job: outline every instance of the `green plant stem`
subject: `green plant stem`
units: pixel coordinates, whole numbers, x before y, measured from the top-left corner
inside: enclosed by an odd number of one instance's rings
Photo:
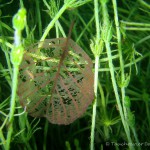
[[[112,82],[113,87],[116,99],[120,114],[123,125],[128,139],[129,144],[130,143],[132,143],[132,141],[130,135],[129,128],[128,130],[127,125],[125,121],[123,112],[122,107],[121,105],[118,91],[115,77],[114,73],[114,69],[112,61],[111,51],[109,42],[105,42],[106,47],[107,51],[107,54],[109,59],[109,63],[110,71]],[[133,148],[135,147],[133,147],[130,145],[129,145],[131,150],[135,149]]]
[[[6,48],[7,52],[6,51],[4,52],[5,54],[6,59],[9,71],[11,80],[12,78],[12,69],[9,56],[8,53],[8,48]]]
[[[32,149],[29,142],[28,141],[28,133],[29,131],[27,130],[31,130],[26,128],[26,127],[28,123],[28,120],[25,118],[27,118],[27,114],[26,114],[19,115],[19,119],[18,117],[19,121],[19,125],[20,129],[21,130],[25,129],[25,131],[21,132],[20,137],[27,148],[27,150],[32,150]],[[22,113],[22,109],[18,109],[18,114],[21,114]],[[25,132],[26,131],[28,132]]]
[[[12,49],[13,47],[13,45],[8,42],[7,42],[2,39],[0,39],[0,43],[2,43],[3,44],[4,42],[6,46]]]
[[[12,79],[12,69],[10,61],[9,52],[8,54],[9,49],[8,51],[9,48],[4,44],[2,44],[1,48],[5,54],[6,59],[8,68],[10,75],[7,75],[7,79]],[[8,80],[8,82],[11,88],[11,80]],[[6,76],[5,75],[5,77],[6,77]],[[8,76],[9,76],[9,77],[8,78]]]
[[[23,8],[21,8],[13,18],[13,28],[15,29],[14,40],[14,47],[12,48],[11,55],[11,59],[13,66],[13,70],[12,85],[12,89],[10,105],[9,119],[8,120],[9,125],[7,134],[6,149],[7,150],[11,149],[10,148],[11,139],[13,131],[13,123],[14,117],[15,107],[17,88],[18,80],[19,66],[22,60],[23,55],[23,51],[24,49],[21,44],[21,32],[24,28],[26,23],[26,10]]]
[[[117,37],[118,45],[118,50],[120,63],[121,73],[121,82],[124,83],[125,81],[124,66],[122,51],[121,40],[121,36],[120,29],[117,27],[119,27],[118,14],[117,9],[117,5],[116,0],[111,1],[113,2],[114,11],[116,28]],[[124,85],[121,86],[122,100],[123,107],[125,119],[126,121],[128,117],[126,108],[124,104],[126,103],[124,103],[125,97],[125,89]],[[137,143],[138,141],[139,143],[135,128],[133,126],[132,128],[132,132],[135,134],[133,134]],[[128,130],[128,135],[129,133],[128,137],[129,135],[130,137],[130,131],[128,122],[126,122],[126,130]],[[140,147],[139,148],[140,150]]]
[[[36,7],[37,17],[36,15],[37,19],[38,27],[40,37],[42,34],[42,27],[41,18],[41,14],[39,5],[40,1],[36,0],[35,3],[36,3]]]
[[[138,139],[138,137],[136,131],[134,127],[131,127],[131,129],[135,138],[135,141],[136,143],[140,143]],[[141,150],[141,147],[139,146],[136,148],[139,150]]]
[[[4,145],[3,146],[6,150],[6,140],[4,136],[3,131],[2,131],[4,127],[6,124],[8,117],[7,115],[5,119],[6,120],[4,120],[2,125],[0,127],[0,138],[1,142],[0,145]]]
[[[57,24],[58,28],[60,31],[63,37],[66,37],[66,35],[64,31],[62,26],[61,25],[59,21],[57,21]]]
[[[65,3],[56,15],[53,19],[48,25],[45,31],[44,32],[44,33],[41,38],[40,41],[44,41],[44,40],[52,27],[53,27],[55,23],[58,19],[68,7],[69,5],[69,3]]]
[[[94,15],[87,24],[83,22],[84,26],[85,26],[81,33],[80,34],[77,38],[76,42],[78,43],[79,42],[81,38],[84,34],[86,30],[89,30],[88,27],[89,26],[90,26],[94,19]],[[80,15],[79,14],[79,16],[80,16]],[[81,19],[81,21],[82,21],[82,20]],[[90,32],[91,31],[89,31],[89,32]]]
[[[119,27],[118,15],[117,11],[117,7],[116,0],[113,0],[114,11],[116,28],[117,37],[118,45],[118,50],[120,63],[121,77],[121,83],[123,83],[125,80],[124,69],[124,65],[122,52],[121,39],[121,35],[120,31],[118,27]],[[125,87],[122,85],[121,87],[122,101],[123,107],[125,118],[126,120],[127,118],[127,111],[125,106],[124,105],[125,91]],[[127,128],[129,128],[128,126]]]
[[[125,26],[129,25],[138,27],[138,26],[143,28],[150,27],[150,24],[144,23],[135,22],[121,21],[121,23],[127,25]],[[118,14],[116,8],[117,10],[117,6],[114,1],[114,0],[113,1],[113,2],[115,13],[115,20],[117,21],[118,20],[117,17],[118,19]],[[118,23],[118,24],[119,24],[120,23]],[[116,20],[116,19],[117,19],[117,20]],[[116,23],[117,23],[117,22],[116,22]]]
[[[18,79],[16,78],[18,78],[18,74],[19,70],[18,66],[14,66],[13,73],[12,87],[12,91],[11,102],[10,106],[9,121],[9,129],[7,134],[6,149],[9,150],[10,148],[11,138],[13,130],[13,123],[15,108],[15,103],[17,88]]]
[[[142,0],[138,0],[139,3],[146,7],[150,9],[150,5],[144,1]]]
[[[90,149],[93,150],[94,150],[94,142],[95,128],[96,114],[97,100],[97,93],[98,79],[98,75],[99,61],[99,57],[98,55],[95,59],[95,67],[94,82],[94,87],[95,99],[93,105],[92,121],[91,130],[91,138]]]
[[[101,96],[101,104],[103,113],[101,113],[105,116],[103,117],[106,121],[108,118],[107,113],[106,109],[107,111],[106,104],[104,93],[102,86],[100,82],[98,82],[99,92]],[[104,125],[103,129],[104,131],[105,140],[109,139],[109,131],[108,127]]]
[[[139,31],[150,31],[150,28],[146,28],[140,27],[142,28],[136,27],[123,27],[124,30],[128,30]]]
[[[141,55],[143,56],[136,59],[135,60],[134,62],[131,62],[123,66],[126,67],[124,68],[130,67],[138,62],[139,62],[147,57],[149,57],[150,55],[150,53],[146,53],[145,55]],[[99,68],[99,72],[105,72],[110,71],[110,68]],[[116,67],[115,66],[114,71],[120,70],[120,67]],[[102,59],[99,61],[102,62],[104,60],[104,61],[109,59]],[[112,56],[112,60],[114,57],[115,56]]]
[[[0,137],[1,141],[0,146],[2,144],[5,149],[6,149],[5,141],[6,142],[1,128],[0,130]]]
[[[92,121],[91,130],[91,134],[90,149],[93,150],[94,150],[94,143],[95,127],[96,115],[97,99],[98,82],[98,77],[99,61],[99,54],[98,49],[96,49],[99,43],[100,35],[100,26],[99,21],[98,6],[98,0],[94,0],[94,7],[95,15],[96,31],[96,41],[95,45],[96,43],[95,50],[95,65],[94,80],[94,88],[95,98],[93,106]]]
[[[118,91],[117,86],[117,85],[114,72],[114,67],[113,65],[111,52],[110,45],[111,30],[111,26],[109,22],[109,19],[107,7],[106,3],[101,2],[102,6],[103,20],[103,25],[107,27],[105,28],[106,32],[106,36],[104,40],[106,48],[107,54],[109,61],[109,65],[110,71],[112,82],[113,87],[116,99],[120,114],[123,125],[126,133],[127,137],[129,143],[133,143],[132,142],[130,135],[129,127],[125,120],[123,111],[120,100]],[[121,89],[122,95],[123,98],[124,94],[124,89],[125,88]],[[121,77],[123,81],[124,78],[124,69]],[[130,150],[132,150],[135,148],[131,145],[129,145]],[[123,67],[123,63],[122,61],[120,62],[122,66],[120,67]],[[121,72],[122,70],[123,69],[125,68],[121,68]],[[121,55],[122,55],[122,53],[118,53]],[[122,56],[121,57],[122,59]]]

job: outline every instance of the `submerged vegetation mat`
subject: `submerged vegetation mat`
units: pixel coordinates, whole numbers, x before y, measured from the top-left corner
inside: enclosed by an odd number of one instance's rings
[[[87,0],[10,0],[8,1],[0,0],[0,149],[5,150],[11,150],[15,149],[20,150],[48,150],[83,150],[126,149],[149,149],[150,145],[150,34],[150,2],[146,0]]]

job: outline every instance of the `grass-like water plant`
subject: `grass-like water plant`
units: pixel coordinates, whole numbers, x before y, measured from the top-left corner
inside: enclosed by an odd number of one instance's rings
[[[127,0],[62,0],[36,0],[30,1],[20,0],[13,0],[7,1],[1,0],[0,3],[0,149],[4,150],[21,149],[36,150],[41,149],[45,150],[49,149],[82,150],[124,149],[128,149],[132,150],[137,149],[149,149],[150,145],[150,60],[150,38],[149,34],[150,30],[150,4],[148,0],[139,0],[135,1]],[[57,110],[56,115],[51,122],[56,124],[50,124],[44,115],[46,110],[50,116],[54,111],[48,109],[44,110],[47,106],[52,106],[51,102],[48,101],[50,96],[57,99],[55,105]],[[40,49],[45,47],[42,44],[47,41],[51,41],[49,44],[55,52],[57,42],[59,41],[61,44],[59,53],[53,53],[44,55]],[[71,124],[67,125],[57,125],[59,121],[58,118],[64,118],[63,112],[68,115]],[[71,39],[66,42],[69,28],[74,19],[75,23],[73,28],[71,37],[75,42],[66,43]],[[26,68],[25,72],[28,77],[28,80],[20,76],[22,70],[21,63],[25,63]],[[36,76],[42,65],[42,75],[38,86]],[[46,81],[48,75],[54,75],[56,82],[52,83]],[[47,101],[42,103],[41,107],[36,108],[36,102],[39,103],[43,100],[39,96],[44,96]],[[33,98],[31,93],[29,98],[24,96],[26,92],[35,91],[36,87],[37,96],[35,92]],[[87,72],[83,71],[88,63],[94,67],[88,67]],[[75,44],[82,48],[78,51],[73,51],[76,48]],[[71,109],[67,109],[66,105],[72,103]],[[59,88],[56,95],[56,86],[59,82]],[[55,85],[51,93],[48,93],[53,85]],[[22,78],[23,83],[20,87],[20,78]],[[29,89],[23,91],[24,87],[29,87]],[[39,85],[46,82],[44,87]],[[34,102],[35,106],[29,105]],[[34,43],[39,44],[33,47]],[[63,36],[62,40],[57,40]],[[86,113],[82,113],[87,108]],[[48,72],[51,68],[52,73]],[[47,39],[54,39],[56,40],[45,40]],[[72,119],[73,116],[79,116]],[[31,112],[35,114],[31,116]],[[42,119],[38,117],[44,116]],[[54,68],[54,63],[57,64]],[[31,108],[34,107],[34,112]],[[90,75],[88,78],[88,71]],[[34,72],[37,68],[38,71]]]

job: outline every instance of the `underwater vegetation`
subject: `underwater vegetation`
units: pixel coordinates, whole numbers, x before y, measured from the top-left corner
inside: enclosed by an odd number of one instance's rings
[[[11,150],[15,149],[20,150],[48,150],[79,150],[128,149],[132,150],[149,149],[150,145],[150,43],[150,38],[149,34],[150,30],[150,2],[147,0],[139,0],[135,1],[127,0],[44,0],[0,0],[0,149],[5,150]]]

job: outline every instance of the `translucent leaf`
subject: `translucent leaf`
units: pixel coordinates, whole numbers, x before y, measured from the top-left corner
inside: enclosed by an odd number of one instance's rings
[[[51,123],[58,124],[64,124],[66,125],[71,123],[78,118],[85,112],[87,108],[92,102],[94,98],[93,85],[93,81],[92,62],[88,55],[76,44],[73,40],[65,38],[57,38],[55,39],[48,39],[41,43],[38,43],[31,46],[24,55],[22,63],[20,67],[19,75],[18,94],[20,98],[21,105],[26,108],[27,112],[34,117],[46,117]],[[38,50],[39,45],[43,46],[39,49]]]

